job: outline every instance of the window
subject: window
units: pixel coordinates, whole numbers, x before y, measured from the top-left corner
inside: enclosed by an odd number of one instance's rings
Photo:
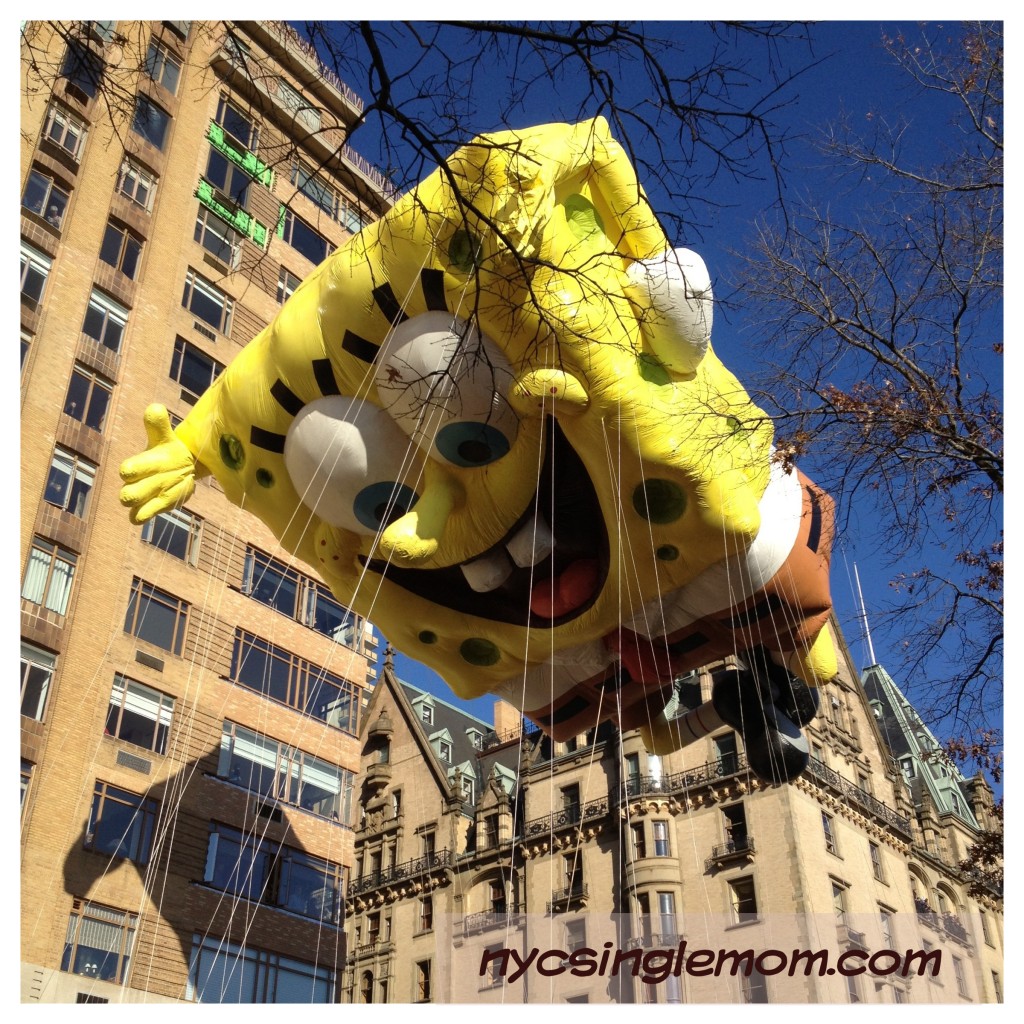
[[[661,943],[666,944],[674,942],[678,931],[677,924],[675,899],[673,892],[660,892],[657,894],[660,920],[659,925],[662,938]]]
[[[719,763],[722,776],[735,773],[738,769],[738,760],[737,739],[734,731],[713,739],[715,758]]]
[[[107,226],[100,252],[100,259],[121,272],[131,280],[135,280],[143,243],[125,228],[110,221]]]
[[[846,886],[834,881],[832,883],[832,898],[833,908],[836,919],[838,925],[848,925]]]
[[[427,703],[423,703],[421,706],[420,713],[421,720],[424,724],[431,725],[433,724],[433,706]]]
[[[339,209],[339,198],[337,192],[326,182],[306,167],[296,161],[292,163],[290,181],[298,190],[332,218],[337,220]]]
[[[624,760],[627,795],[635,795],[639,792],[638,785],[640,777],[640,759],[637,753],[626,754]]]
[[[633,853],[634,859],[642,859],[646,857],[646,842],[644,826],[642,822],[638,822],[630,825]]]
[[[70,196],[70,192],[57,184],[53,178],[39,170],[31,169],[22,198],[22,207],[31,212],[45,219],[47,223],[56,229],[60,230]]]
[[[97,290],[93,290],[86,313],[82,331],[98,343],[116,353],[120,351],[129,311]]]
[[[563,857],[564,874],[567,893],[571,895],[578,895],[582,893],[583,887],[583,881],[582,866],[578,854],[570,854]]]
[[[117,192],[143,208],[147,213],[151,211],[157,185],[157,180],[155,176],[141,168],[126,157],[123,161],[119,173],[117,184]]]
[[[988,915],[983,908],[979,908],[978,911],[982,936],[987,945],[994,946],[991,933]],[[23,714],[25,713],[23,708]]]
[[[869,840],[869,851],[874,877],[879,881],[884,881],[884,877],[880,847],[874,842]]]
[[[215,149],[211,148],[204,177],[225,198],[231,203],[242,209],[246,209],[249,189],[253,179],[239,166]]]
[[[750,849],[750,845],[745,812],[745,805],[739,803],[723,808],[723,817],[727,852],[744,851]]]
[[[144,68],[146,73],[152,80],[165,88],[172,94],[176,94],[181,70],[181,63],[165,46],[151,39]]]
[[[56,660],[56,655],[22,641],[21,646],[21,714],[25,716],[39,721],[43,720],[50,686],[53,678]]]
[[[66,615],[77,561],[77,555],[37,536],[33,540],[21,594],[22,598],[34,604],[43,605],[45,609],[61,615]]]
[[[182,653],[189,606],[186,602],[149,584],[136,577],[133,581],[124,626],[126,632],[177,655]]]
[[[1003,1003],[1003,994],[1001,980],[1000,976],[997,971],[993,970],[991,975],[996,1003]]]
[[[759,972],[755,970],[749,976],[740,973],[740,985],[742,1002],[750,1004],[765,1004],[769,1003],[766,978]]]
[[[282,266],[279,273],[279,278],[277,288],[277,302],[283,304],[295,291],[301,283],[300,279],[291,273]]]
[[[436,833],[432,829],[421,834],[421,845],[423,858],[431,859],[435,852],[435,847]]]
[[[753,878],[748,876],[729,881],[730,900],[733,913],[734,921],[738,923],[746,923],[757,919],[757,908],[756,893]]]
[[[146,522],[142,528],[141,539],[193,566],[197,565],[202,525],[202,519],[185,509],[176,509],[169,512],[161,513]]]
[[[657,857],[666,857],[670,856],[670,847],[668,822],[663,820],[656,820],[652,822],[652,828],[654,855]]]
[[[343,870],[340,865],[311,855],[295,848],[274,843],[261,834],[244,833],[226,825],[211,822],[204,881],[213,888],[240,896],[248,900],[288,911],[324,923],[338,925],[341,919]]]
[[[52,458],[50,472],[44,495],[47,502],[80,518],[84,518],[88,507],[90,494],[94,484],[97,466],[72,452],[58,446]]]
[[[891,949],[894,947],[893,912],[885,907],[880,907],[879,912],[883,947]]]
[[[142,866],[149,862],[159,805],[156,801],[112,786],[97,779],[86,834],[85,848],[114,857],[124,857]]]
[[[72,41],[68,46],[61,68],[60,75],[67,80],[89,99],[95,98],[103,73],[104,64],[101,56],[78,41]]]
[[[84,124],[63,107],[53,104],[48,111],[43,130],[43,138],[50,141],[62,149],[77,161],[80,157],[86,140],[86,129]]]
[[[852,975],[847,975],[848,1000],[852,1004],[860,1003],[862,1000],[860,993],[860,987],[857,978]]]
[[[238,684],[255,691],[270,699],[280,702],[336,728],[355,733],[358,727],[359,691],[354,684],[239,628],[236,632],[230,677]]]
[[[186,278],[182,300],[182,306],[200,319],[222,333],[229,334],[233,307],[233,301],[219,289],[193,270],[189,269]]]
[[[323,585],[253,547],[248,547],[246,554],[243,578],[243,591],[255,599],[293,618],[340,643],[352,646],[356,644],[359,624],[358,617],[338,602]]]
[[[20,809],[23,813],[34,767],[31,762],[21,758],[20,771]]]
[[[321,263],[333,250],[332,244],[312,227],[289,210],[285,210],[281,237],[301,254],[315,264]]]
[[[23,329],[21,331],[20,360],[20,365],[23,370],[25,359],[32,344],[32,335]]]
[[[103,906],[84,900],[76,900],[69,920],[61,970],[99,980],[122,984],[127,978],[137,924],[137,915]]]
[[[913,758],[908,756],[900,759],[900,765],[905,778],[908,780],[912,780],[915,776],[915,767]]]
[[[575,821],[580,818],[581,798],[580,788],[578,784],[573,784],[561,788],[561,800],[564,817],[566,821]]]
[[[826,849],[830,854],[838,855],[836,840],[835,839],[833,818],[825,812],[823,810],[821,815]]]
[[[416,1001],[421,1002],[431,1002],[431,962],[427,960],[416,962]]]
[[[179,337],[175,341],[169,376],[180,384],[185,391],[197,398],[203,394],[217,378],[224,369],[223,365],[205,354],[197,347]]]
[[[969,993],[966,976],[962,959],[954,955],[952,959],[958,994],[962,997],[968,997]]]
[[[192,21],[164,21],[164,24],[171,28],[173,31],[183,39],[187,38]]]
[[[319,131],[321,127],[321,116],[318,110],[311,106],[307,99],[282,78],[278,78],[278,85],[277,94],[283,105],[292,112],[313,132]]]
[[[432,897],[428,896],[419,900],[419,930],[422,932],[432,930],[433,920],[433,912]]]
[[[106,720],[105,735],[117,738],[160,754],[165,754],[173,716],[174,699],[140,683],[115,674]]]
[[[225,133],[238,148],[255,152],[258,145],[258,129],[254,121],[243,113],[227,98],[221,97],[218,103],[216,122],[224,129]]]
[[[489,814],[484,817],[481,823],[483,834],[483,842],[482,849],[492,849],[497,847],[499,836],[499,818],[497,814]]]
[[[272,800],[279,801],[346,824],[351,820],[354,777],[352,773],[329,762],[231,722],[224,722],[217,773],[219,777]]]
[[[570,954],[586,945],[586,924],[585,920],[575,919],[566,922],[565,927],[565,948]]]
[[[262,1003],[327,1004],[335,1002],[335,969],[330,966],[321,966],[257,948],[247,943],[243,946],[218,938],[195,933],[193,940],[186,997],[194,1001],[225,1004],[236,1003]]]
[[[439,755],[441,760],[446,763],[450,763],[452,759],[452,746],[450,742],[443,740],[439,740],[438,749]]]
[[[71,376],[63,410],[65,414],[93,429],[102,431],[112,393],[112,385],[91,371],[80,365],[76,364]]]
[[[147,96],[141,94],[136,97],[134,114],[132,124],[132,130],[148,143],[160,150],[164,150],[170,119],[170,115]]]
[[[52,263],[51,259],[22,241],[21,248],[21,274],[20,289],[22,298],[36,304],[41,301]]]
[[[115,21],[89,21],[85,23],[88,33],[96,38],[104,42],[109,42],[113,39]]]
[[[297,616],[299,606],[300,574],[283,563],[260,551],[251,548],[247,551],[243,586],[246,593],[252,598],[293,618]]]
[[[373,1003],[373,975],[371,971],[367,970],[361,975],[360,986],[360,1001],[365,1004]]]
[[[242,236],[225,221],[201,205],[198,211],[194,234],[194,239],[216,259],[232,268],[236,268],[240,259]]]

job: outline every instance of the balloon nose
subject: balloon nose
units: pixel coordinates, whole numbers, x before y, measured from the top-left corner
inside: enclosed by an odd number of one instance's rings
[[[431,558],[436,553],[450,514],[463,498],[462,488],[453,481],[445,479],[432,482],[409,512],[397,519],[384,530],[377,543],[378,555],[390,563],[403,567],[417,567]]]

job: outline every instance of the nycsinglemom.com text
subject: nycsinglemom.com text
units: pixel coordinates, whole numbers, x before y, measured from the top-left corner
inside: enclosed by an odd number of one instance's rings
[[[648,984],[657,984],[672,976],[709,977],[745,975],[827,976],[836,975],[847,977],[867,974],[878,977],[937,976],[941,967],[942,950],[878,950],[871,952],[852,948],[836,955],[828,950],[764,950],[688,949],[686,939],[673,948],[615,950],[613,942],[605,942],[601,951],[581,946],[572,950],[532,948],[524,953],[511,947],[484,951],[478,974],[514,983],[530,970],[545,978],[567,974],[577,977],[615,977],[626,972]]]

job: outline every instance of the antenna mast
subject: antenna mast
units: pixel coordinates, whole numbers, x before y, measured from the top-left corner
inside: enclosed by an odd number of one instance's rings
[[[854,570],[858,596],[860,604],[860,616],[863,622],[865,636],[868,648],[868,652],[870,660],[868,664],[873,665],[877,664],[873,648],[865,605],[861,589],[857,564],[854,562]]]

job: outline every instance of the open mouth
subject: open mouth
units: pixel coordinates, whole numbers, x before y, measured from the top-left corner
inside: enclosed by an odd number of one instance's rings
[[[488,550],[462,564],[439,569],[410,569],[387,564],[383,559],[361,559],[367,567],[402,588],[433,603],[472,616],[525,627],[552,628],[576,618],[591,607],[604,586],[609,567],[608,538],[596,493],[583,463],[553,418],[549,418],[545,459],[535,497],[505,536]]]

